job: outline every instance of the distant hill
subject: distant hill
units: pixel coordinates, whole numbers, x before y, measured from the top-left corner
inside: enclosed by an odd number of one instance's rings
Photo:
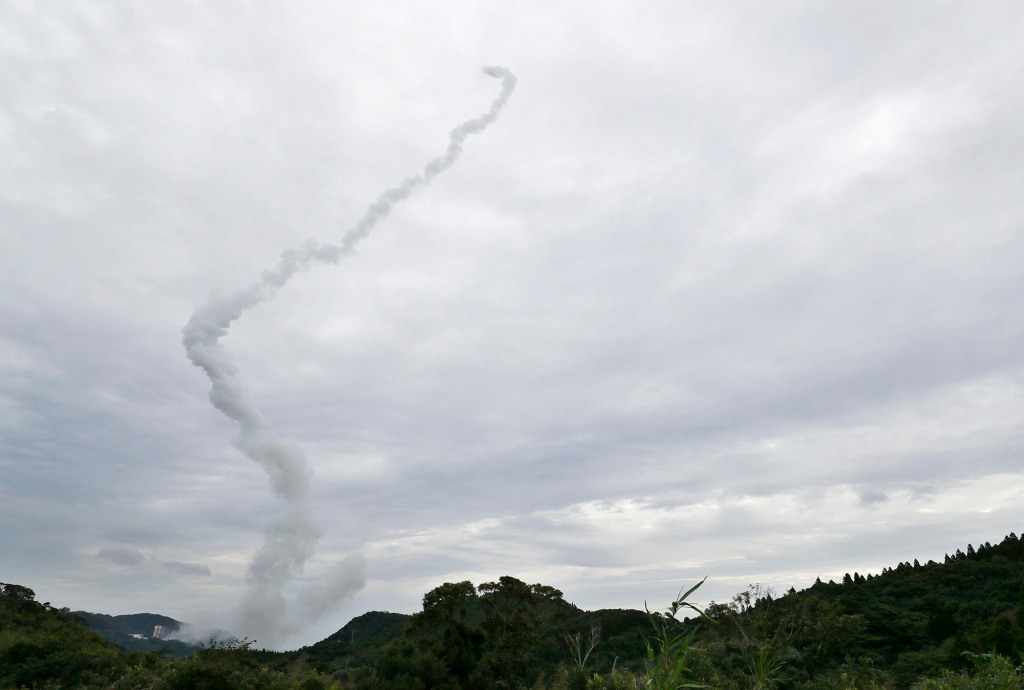
[[[412,619],[412,615],[397,613],[373,611],[357,616],[336,632],[324,640],[312,646],[321,647],[335,646],[340,648],[355,649],[372,646],[377,643],[394,638],[405,626]]]
[[[157,649],[150,651],[128,651],[88,627],[86,619],[90,619],[113,637],[127,635],[128,641],[137,640],[139,625],[152,632],[150,625],[179,624],[171,618],[153,614],[137,614],[133,616],[109,616],[98,614],[73,615],[66,609],[59,609],[36,601],[34,591],[22,585],[0,583],[0,688],[45,688],[54,690],[80,688],[156,689],[240,688],[342,690],[338,684],[306,667],[287,667],[280,671],[267,669],[261,654],[250,651],[248,642],[234,640],[200,649],[189,648],[189,659],[169,659]],[[181,642],[152,640],[153,644],[181,650]]]
[[[90,629],[127,651],[140,652],[154,651],[175,658],[182,658],[197,650],[199,645],[192,645],[176,639],[165,639],[180,630],[182,623],[172,618],[158,614],[146,613],[119,615],[111,615],[81,611],[75,611],[68,614],[84,621]],[[157,626],[161,626],[162,638],[153,637]]]
[[[354,618],[343,627],[325,639],[312,645],[286,654],[306,658],[317,665],[329,665],[335,668],[372,667],[376,665],[380,654],[389,642],[399,637],[412,618],[411,614],[371,611]]]

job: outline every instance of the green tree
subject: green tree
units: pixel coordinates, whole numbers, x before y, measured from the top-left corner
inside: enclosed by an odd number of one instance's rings
[[[483,583],[478,588],[484,607],[483,628],[486,634],[490,653],[487,662],[490,674],[512,687],[527,676],[531,666],[530,659],[539,641],[535,604],[538,599],[547,599],[545,595],[537,593],[531,586],[511,576],[503,576],[496,582]]]
[[[410,632],[427,634],[420,648],[428,656],[440,663],[443,673],[455,681],[467,679],[477,671],[483,654],[484,635],[467,621],[470,609],[477,603],[477,596],[473,585],[469,580],[456,583],[445,583],[424,595],[422,612],[415,614],[410,622]],[[435,675],[436,665],[423,660],[417,671],[419,675]],[[424,674],[424,670],[429,670],[430,674]],[[433,677],[432,682],[437,683],[437,679]],[[439,632],[440,640],[435,639]]]

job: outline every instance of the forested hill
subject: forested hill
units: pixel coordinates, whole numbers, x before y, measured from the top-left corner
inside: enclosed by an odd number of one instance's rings
[[[766,654],[778,657],[779,675],[805,684],[792,687],[833,687],[824,682],[846,673],[848,678],[872,679],[886,687],[908,687],[921,676],[935,673],[936,668],[967,669],[972,665],[970,654],[997,653],[1018,662],[1024,643],[1024,545],[1013,532],[997,545],[987,543],[945,556],[944,562],[902,562],[876,575],[846,574],[839,583],[818,581],[808,589],[779,597],[755,587],[727,603],[710,606],[707,613],[718,625],[703,625],[697,639],[713,668],[733,669],[743,656]]]
[[[74,611],[69,614],[84,621],[89,628],[127,651],[147,652],[154,651],[176,658],[182,658],[196,651],[197,646],[174,639],[166,639],[166,636],[172,635],[180,629],[182,623],[170,617],[149,613],[118,615],[110,615],[80,611]],[[162,627],[163,639],[154,636],[154,631],[157,626]]]
[[[36,603],[32,589],[20,585],[0,583],[0,688],[92,686],[109,677],[107,673],[122,662],[124,652],[89,629],[81,620],[71,616],[67,610],[54,608],[48,603]]]
[[[1015,661],[1024,647],[1024,544],[1012,533],[996,545],[968,546],[947,556],[942,563],[906,561],[877,574],[848,574],[839,582],[816,582],[805,590],[779,593],[755,584],[726,603],[711,603],[704,618],[684,621],[698,629],[689,658],[693,674],[712,688],[751,688],[759,673],[761,687],[814,688],[905,688],[941,669],[971,670],[971,654],[997,653]],[[640,674],[645,668],[646,640],[651,637],[651,620],[644,612],[624,610],[582,611],[563,601],[558,590],[505,577],[475,589],[471,582],[447,583],[424,595],[424,609],[401,628],[401,614],[367,614],[321,643],[294,653],[349,680],[355,687],[384,687],[395,683],[438,688],[472,685],[485,677],[503,679],[508,686],[548,684],[575,664],[608,680],[613,668]],[[364,626],[378,632],[359,643],[358,630]]]
[[[299,654],[336,667],[345,667],[354,661],[359,665],[373,666],[378,661],[380,651],[392,641],[399,637],[412,618],[409,614],[373,611],[365,613],[353,619],[342,628],[327,638],[309,647],[300,650]]]
[[[682,655],[682,680],[724,690],[767,688],[857,690],[979,688],[1014,690],[1024,688],[1016,665],[1024,648],[1024,544],[1012,533],[997,544],[969,545],[938,562],[905,561],[876,574],[851,573],[836,582],[817,582],[802,591],[775,592],[755,584],[726,602],[709,604],[703,617],[684,618],[629,610],[583,611],[565,601],[560,590],[507,577],[476,586],[469,582],[446,583],[425,594],[423,610],[412,616],[382,612],[363,614],[320,643],[289,653],[259,652],[246,642],[221,644],[176,661],[153,654],[127,653],[99,637],[66,611],[36,602],[30,588],[0,584],[0,687],[190,688],[195,687],[309,688],[534,688],[596,690],[656,686],[655,677],[672,656],[664,651],[692,645]]]

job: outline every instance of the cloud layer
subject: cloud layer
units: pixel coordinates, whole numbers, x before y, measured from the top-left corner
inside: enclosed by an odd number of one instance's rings
[[[494,94],[479,65],[508,64],[521,80],[498,125],[466,148],[458,166],[389,216],[338,270],[311,270],[234,325],[225,340],[253,400],[278,436],[302,444],[310,470],[308,505],[321,530],[317,556],[284,587],[286,596],[311,613],[335,598],[332,581],[363,591],[285,645],[312,642],[368,609],[414,610],[423,592],[448,579],[488,580],[506,574],[557,586],[580,606],[642,606],[708,574],[707,595],[722,599],[754,580],[782,589],[911,560],[1020,532],[1024,403],[1024,163],[1023,8],[1008,1],[968,7],[927,3],[797,3],[769,10],[742,3],[599,3],[350,7],[314,2],[291,6],[163,7],[101,2],[39,8],[15,2],[0,9],[0,486],[0,544],[8,581],[26,584],[56,604],[114,614],[153,610],[202,626],[218,628],[244,595],[248,562],[277,506],[260,470],[231,445],[233,426],[206,403],[208,383],[180,352],[180,330],[197,304],[249,284],[288,247],[335,241],[380,194],[444,148],[451,125],[486,109]]]

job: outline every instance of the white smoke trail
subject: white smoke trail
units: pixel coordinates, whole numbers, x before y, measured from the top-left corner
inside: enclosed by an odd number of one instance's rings
[[[248,590],[240,604],[239,632],[272,647],[312,620],[292,621],[283,590],[314,553],[320,532],[309,510],[308,499],[311,474],[304,452],[297,446],[276,439],[242,383],[237,367],[220,341],[228,332],[230,325],[251,308],[270,299],[297,273],[316,263],[334,264],[351,252],[394,207],[457,162],[466,138],[483,131],[496,120],[515,88],[516,76],[505,67],[486,67],[485,74],[502,80],[501,91],[487,112],[452,129],[445,153],[429,161],[420,173],[383,192],[336,244],[311,241],[283,252],[276,268],[262,273],[259,280],[246,288],[214,298],[196,310],[183,329],[183,343],[190,361],[204,370],[211,382],[210,399],[213,405],[240,426],[234,445],[266,470],[273,492],[284,501],[287,510],[264,526],[264,545],[253,555],[248,570]],[[358,555],[342,561],[330,582],[300,596],[299,608],[304,616],[322,615],[333,605],[356,594],[365,584],[365,561]]]

